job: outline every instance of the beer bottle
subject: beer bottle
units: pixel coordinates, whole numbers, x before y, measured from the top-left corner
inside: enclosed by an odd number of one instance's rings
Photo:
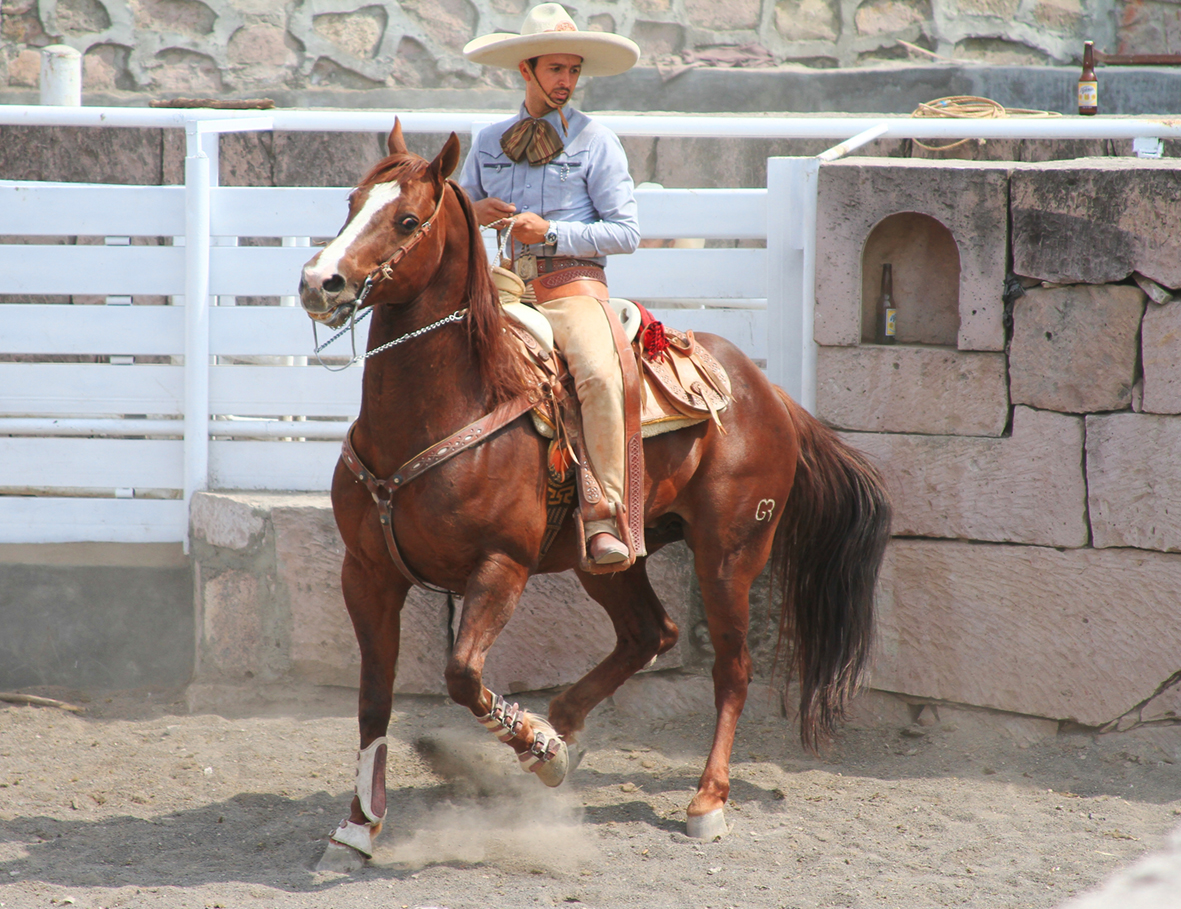
[[[892,295],[892,264],[884,262],[882,269],[881,290],[877,310],[877,344],[894,344],[896,337],[896,312]]]
[[[1078,82],[1078,115],[1096,115],[1098,111],[1097,88],[1097,79],[1094,69],[1094,62],[1093,41],[1085,41],[1082,72]]]

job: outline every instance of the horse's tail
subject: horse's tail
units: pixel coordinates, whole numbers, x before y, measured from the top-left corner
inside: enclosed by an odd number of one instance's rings
[[[800,446],[794,484],[775,535],[771,559],[772,597],[781,604],[776,659],[785,658],[788,680],[797,673],[800,686],[800,727],[802,744],[811,751],[834,732],[862,680],[873,642],[875,585],[890,533],[892,509],[882,476],[868,460],[779,390],[790,417]]]

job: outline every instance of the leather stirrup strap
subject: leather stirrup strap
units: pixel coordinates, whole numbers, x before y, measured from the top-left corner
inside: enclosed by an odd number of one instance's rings
[[[632,347],[625,335],[619,318],[607,300],[597,300],[603,308],[610,324],[622,372],[624,396],[625,477],[623,506],[627,512],[618,523],[630,539],[624,540],[631,551],[631,562],[646,555],[644,532],[644,457],[641,424],[641,396],[639,370]]]

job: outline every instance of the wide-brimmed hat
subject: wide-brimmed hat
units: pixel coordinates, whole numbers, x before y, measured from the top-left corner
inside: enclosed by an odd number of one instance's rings
[[[465,58],[481,64],[516,69],[521,61],[547,54],[573,54],[583,58],[582,74],[590,76],[616,75],[630,69],[638,60],[640,52],[638,46],[628,38],[609,33],[580,31],[564,8],[556,3],[544,3],[531,9],[523,22],[520,34],[496,33],[474,39],[463,48]]]

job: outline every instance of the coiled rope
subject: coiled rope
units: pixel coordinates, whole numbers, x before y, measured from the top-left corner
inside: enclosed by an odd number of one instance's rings
[[[937,117],[967,119],[1001,119],[1009,117],[1053,118],[1063,116],[1059,113],[1050,111],[1007,108],[992,99],[974,96],[950,96],[922,103],[912,113],[911,117]],[[917,139],[911,139],[915,144],[928,151],[939,152],[953,149],[973,140],[969,139],[962,139],[947,145],[939,146],[928,145]]]

